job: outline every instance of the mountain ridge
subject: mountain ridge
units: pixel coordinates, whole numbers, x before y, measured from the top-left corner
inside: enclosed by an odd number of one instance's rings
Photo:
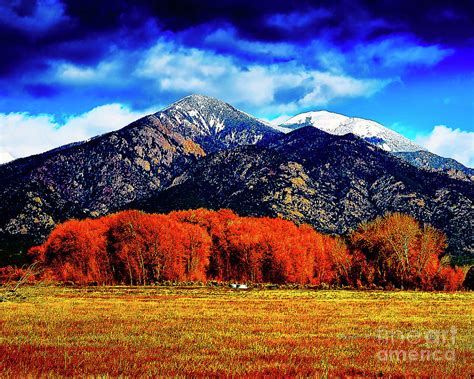
[[[442,157],[431,152],[402,135],[387,127],[375,121],[357,117],[351,117],[325,110],[320,111],[312,111],[301,113],[290,118],[275,129],[284,132],[288,132],[306,126],[312,126],[334,135],[341,135],[352,133],[362,138],[373,145],[383,149],[417,167],[431,171],[438,171],[455,178],[470,181],[474,179],[474,169],[468,167],[451,158]]]
[[[174,106],[141,118],[118,130],[104,134],[83,142],[70,144],[36,155],[15,160],[0,166],[0,194],[2,201],[0,205],[0,245],[14,246],[18,241],[31,239],[35,243],[40,242],[56,224],[70,218],[96,217],[120,210],[128,203],[148,196],[167,187],[186,167],[210,152],[262,140],[266,136],[272,136],[279,133],[263,123],[216,99],[211,100],[218,103],[221,111],[219,121],[225,127],[213,134],[203,129],[204,125],[193,119],[193,115],[187,115]],[[178,102],[181,107],[199,104],[210,99],[202,96],[191,96]],[[182,118],[187,122],[178,122],[176,118]]]
[[[407,152],[422,151],[425,149],[402,135],[374,121],[356,117],[349,117],[344,115],[326,111],[312,111],[299,114],[291,118],[279,126],[294,129],[304,126],[313,126],[331,134],[342,135],[352,133],[365,139],[369,142],[389,152],[396,152],[403,151]]]

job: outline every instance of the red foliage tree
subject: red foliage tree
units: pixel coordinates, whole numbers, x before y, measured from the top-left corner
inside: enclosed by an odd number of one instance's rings
[[[171,280],[176,281],[201,279],[205,278],[205,271],[210,251],[210,239],[205,230],[196,225],[185,224],[164,215],[150,215],[135,211],[127,211],[119,214],[111,225],[108,234],[108,250],[115,268],[117,280],[140,284],[146,284],[156,281]]]
[[[169,216],[178,221],[201,226],[207,231],[212,240],[211,251],[209,258],[209,264],[207,270],[207,277],[211,279],[224,280],[231,280],[231,258],[229,254],[229,250],[227,237],[228,233],[228,227],[239,218],[235,213],[228,209],[224,209],[217,211],[213,211],[201,208],[201,209],[171,212]]]
[[[367,260],[367,265],[358,264],[357,274],[364,279],[366,285],[375,284],[385,286],[393,286],[403,288],[410,288],[435,289],[438,275],[442,276],[439,258],[443,253],[446,246],[446,237],[443,233],[428,225],[421,226],[415,219],[410,216],[397,213],[378,218],[372,222],[361,225],[351,236],[351,243],[354,250],[362,252]],[[360,261],[360,255],[357,259]]]
[[[264,217],[240,217],[228,210],[213,211],[202,209],[185,211],[173,212],[168,215],[150,214],[131,210],[92,220],[71,220],[56,227],[43,245],[31,249],[31,253],[49,269],[44,274],[57,280],[84,283],[97,282],[102,284],[123,283],[144,285],[164,281],[204,281],[209,279],[258,282],[368,286],[376,286],[451,290],[461,287],[463,272],[441,265],[439,259],[446,245],[446,236],[429,225],[420,226],[412,217],[400,214],[392,214],[362,225],[349,237],[352,254],[343,240],[318,233],[308,225],[298,226],[289,221]]]
[[[38,260],[54,271],[56,279],[64,281],[72,281],[84,284],[91,282],[110,283],[113,279],[111,273],[110,266],[106,250],[106,239],[105,234],[108,224],[107,219],[101,218],[94,220],[87,219],[81,221],[75,220],[71,220],[57,226],[50,235],[43,245],[32,249],[31,253],[36,255]]]
[[[442,267],[437,273],[434,279],[433,284],[433,288],[438,290],[453,291],[460,290],[463,286],[465,275],[461,268]]]

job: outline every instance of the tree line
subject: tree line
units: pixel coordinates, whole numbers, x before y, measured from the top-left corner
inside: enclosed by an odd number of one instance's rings
[[[453,268],[442,261],[447,239],[443,233],[428,225],[422,225],[411,217],[400,213],[389,214],[361,225],[344,239],[319,233],[308,225],[298,225],[280,218],[256,217],[241,217],[227,209],[216,211],[198,209],[160,214],[147,214],[136,210],[125,211],[95,219],[71,220],[58,225],[42,245],[32,248],[29,253],[44,267],[43,278],[62,282],[145,285],[167,281],[179,282],[216,280],[224,282],[283,283],[360,287],[373,287],[436,290],[454,290],[461,287],[464,276],[462,270]]]

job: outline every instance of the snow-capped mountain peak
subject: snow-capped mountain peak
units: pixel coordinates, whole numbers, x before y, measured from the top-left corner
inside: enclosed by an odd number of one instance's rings
[[[235,108],[229,104],[212,97],[197,94],[193,94],[185,97],[159,112],[155,113],[154,117],[158,118],[163,124],[169,125],[173,125],[174,129],[178,128],[180,133],[186,137],[189,137],[201,144],[205,145],[209,151],[214,151],[222,148],[233,147],[239,145],[255,144],[267,136],[278,134],[270,125],[250,115]]]
[[[360,118],[352,117],[326,111],[314,111],[300,114],[293,117],[279,126],[284,129],[291,130],[310,125],[331,134],[340,135],[351,133],[360,137],[370,143],[390,152],[412,152],[425,150],[424,148],[398,133],[374,121]]]

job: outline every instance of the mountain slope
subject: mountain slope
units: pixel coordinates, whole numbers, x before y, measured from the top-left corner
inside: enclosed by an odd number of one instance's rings
[[[419,151],[415,152],[398,152],[393,154],[417,167],[429,170],[443,172],[452,177],[465,180],[474,180],[474,169],[465,166],[453,159],[442,157],[427,151]]]
[[[210,152],[256,142],[278,134],[272,128],[223,102],[200,95],[194,95],[183,99],[164,110],[136,121],[120,130],[97,137],[89,141],[67,145],[39,155],[17,160],[0,166],[0,196],[2,200],[0,206],[0,245],[4,249],[10,242],[14,245],[20,241],[31,244],[30,238],[38,243],[57,223],[72,217],[79,218],[106,214],[123,208],[127,203],[147,197],[169,186],[174,178],[189,166]]]
[[[259,215],[280,216],[302,223],[309,223],[322,232],[340,234],[346,233],[362,222],[372,219],[387,212],[398,211],[412,215],[421,221],[428,222],[445,231],[449,236],[450,252],[458,256],[471,257],[474,252],[472,236],[474,191],[471,184],[448,178],[442,175],[418,169],[369,144],[352,134],[341,136],[331,135],[312,127],[306,127],[275,139],[264,146],[243,147],[210,155],[199,162],[174,181],[173,186],[154,197],[133,205],[149,211],[165,211],[198,207],[217,208],[228,207],[243,215]]]
[[[450,179],[446,176],[420,169],[374,146],[375,142],[342,132],[341,124],[328,122],[327,128],[341,131],[342,136],[327,133],[313,127],[303,127],[286,135],[276,131],[264,123],[218,100],[200,95],[191,95],[158,112],[145,117],[117,131],[100,136],[85,142],[71,144],[42,154],[0,165],[0,248],[3,255],[23,249],[42,240],[56,224],[70,218],[93,217],[132,207],[139,207],[147,211],[180,209],[202,206],[213,208],[229,207],[244,215],[279,215],[298,222],[306,222],[327,233],[345,233],[361,223],[389,211],[401,211],[443,229],[450,237],[450,251],[454,254],[468,256],[473,252],[473,182]],[[400,146],[404,141],[399,139],[390,143]],[[435,159],[426,152],[426,159]]]
[[[21,240],[31,238],[37,241],[47,234],[56,223],[72,217],[79,218],[106,214],[118,209],[127,202],[144,197],[169,185],[173,177],[181,172],[184,167],[206,154],[198,144],[163,125],[152,116],[148,116],[125,129],[104,135],[85,143],[51,151],[40,155],[18,160],[0,167],[1,182],[0,193],[2,201],[0,208],[1,219],[0,226],[1,239]]]

